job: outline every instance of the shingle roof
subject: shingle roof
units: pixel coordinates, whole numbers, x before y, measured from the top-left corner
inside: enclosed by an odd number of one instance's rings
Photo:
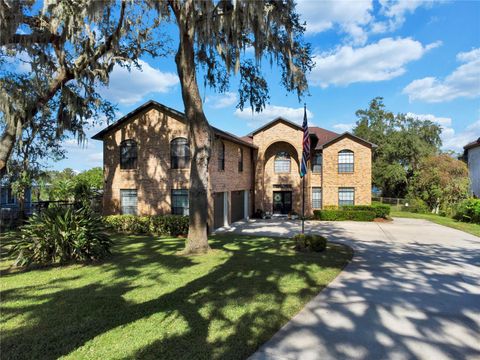
[[[467,150],[475,147],[480,146],[480,137],[476,140],[471,142],[464,146],[464,150]]]
[[[102,140],[105,134],[106,134],[122,125],[123,123],[139,113],[152,107],[155,107],[160,110],[181,118],[185,118],[185,114],[172,108],[166,106],[153,100],[149,100],[149,101],[140,106],[119,119],[96,134],[91,138],[97,140]],[[212,129],[216,135],[227,140],[241,144],[247,146],[254,148],[258,148],[251,142],[248,142],[237,136],[219,129],[215,127],[211,126]]]
[[[334,139],[340,135],[340,134],[336,133],[332,131],[328,130],[318,127],[309,127],[309,130],[310,134],[315,134],[318,139],[315,149],[321,149],[325,143],[326,143]]]

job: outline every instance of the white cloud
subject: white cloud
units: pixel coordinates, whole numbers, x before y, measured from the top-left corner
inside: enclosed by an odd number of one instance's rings
[[[286,119],[301,125],[303,121],[304,113],[304,108],[302,107],[295,108],[271,105],[267,105],[265,109],[261,113],[257,113],[253,112],[248,108],[241,112],[238,108],[233,114],[240,119],[246,120],[249,127],[255,128],[259,127],[268,122],[280,116]],[[309,110],[307,108],[307,115],[310,127],[314,125],[310,120],[314,118],[314,114]]]
[[[351,131],[355,125],[355,123],[339,123],[334,125],[333,124],[333,128],[338,131],[341,132],[351,132]]]
[[[473,98],[480,96],[480,48],[457,54],[457,60],[463,64],[457,68],[443,80],[435,77],[427,77],[415,80],[410,83],[403,89],[403,93],[408,95],[410,101],[418,100],[433,103],[449,101],[461,97]]]
[[[329,0],[327,1],[303,0],[299,0],[297,4],[297,8],[302,20],[306,21],[306,34],[310,35],[319,33],[330,30],[335,30],[340,33],[346,34],[346,38],[347,42],[357,45],[362,45],[366,43],[368,36],[372,33],[376,34],[395,31],[403,25],[407,14],[415,12],[417,8],[431,6],[436,0],[379,0],[380,6],[378,11],[374,11],[374,0],[338,1]]]
[[[134,68],[130,71],[119,66],[115,67],[110,76],[110,82],[108,88],[102,88],[101,94],[111,101],[126,105],[131,105],[140,101],[147,95],[153,93],[166,93],[172,90],[179,82],[177,74],[168,72],[163,72],[151,66],[144,61],[140,60],[142,71]]]
[[[323,32],[337,27],[341,32],[345,33],[357,44],[363,44],[367,39],[367,35],[364,28],[372,19],[372,15],[373,5],[371,0],[347,1],[319,1],[305,0],[298,1],[297,8],[302,20],[306,21],[307,25],[307,34],[314,34]]]
[[[374,82],[392,79],[406,73],[405,65],[412,61],[419,59],[429,50],[439,46],[441,43],[437,42],[424,46],[419,42],[410,38],[385,38],[375,43],[359,48],[353,48],[350,46],[343,46],[329,53],[318,54],[313,57],[316,64],[310,75],[310,81],[312,85],[325,88],[330,85],[343,86],[358,82]]]
[[[442,148],[445,150],[453,150],[457,152],[462,152],[465,145],[470,142],[480,137],[480,119],[467,126],[464,130],[457,132],[452,126],[452,119],[447,117],[438,117],[432,114],[422,114],[408,113],[405,115],[422,120],[429,120],[440,125],[442,129],[441,137],[442,141]]]
[[[209,105],[209,107],[213,108],[214,109],[219,109],[228,107],[236,104],[237,102],[237,94],[233,92],[226,92],[226,93],[213,96],[207,96],[205,100],[205,103]]]

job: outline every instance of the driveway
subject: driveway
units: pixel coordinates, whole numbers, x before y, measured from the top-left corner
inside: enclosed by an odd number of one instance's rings
[[[272,359],[425,359],[433,360],[450,359],[480,359],[480,238],[423,220],[407,219],[396,219],[391,223],[330,222],[306,222],[306,230],[325,235],[329,240],[349,245],[354,249],[354,258],[339,276],[251,357],[251,360]],[[253,235],[290,236],[300,231],[300,221],[272,220],[235,223],[229,231]]]

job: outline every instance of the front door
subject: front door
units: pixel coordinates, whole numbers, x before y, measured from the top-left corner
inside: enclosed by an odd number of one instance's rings
[[[274,191],[273,194],[273,213],[276,214],[288,214],[292,209],[292,192],[290,191]]]

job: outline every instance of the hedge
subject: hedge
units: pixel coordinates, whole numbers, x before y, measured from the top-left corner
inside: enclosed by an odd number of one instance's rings
[[[367,211],[371,211],[375,212],[375,216],[378,218],[387,218],[390,214],[391,207],[389,205],[381,204],[374,204],[370,205],[359,205],[341,206],[340,209],[350,211],[354,210]]]
[[[314,218],[318,220],[333,221],[342,221],[346,220],[361,221],[372,221],[376,218],[376,214],[374,211],[362,210],[343,210],[340,209],[336,210],[314,210]]]
[[[184,235],[188,233],[189,220],[188,216],[172,215],[137,216],[133,215],[111,215],[104,217],[105,222],[110,230],[131,234],[147,234],[173,236]]]

